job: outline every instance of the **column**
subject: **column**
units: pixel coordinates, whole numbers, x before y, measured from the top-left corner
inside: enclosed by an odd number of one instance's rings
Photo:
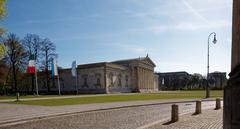
[[[239,101],[240,83],[239,85],[240,73],[240,22],[239,24],[240,18],[240,1],[238,0],[233,0],[233,16],[232,35],[232,57],[230,78],[228,83],[227,87],[224,88],[224,108],[223,127],[225,129],[239,129],[240,127],[240,105]]]
[[[148,87],[147,80],[148,82],[147,70],[144,69],[145,73],[145,89],[148,89]]]
[[[143,69],[141,67],[141,87],[143,90],[144,86],[143,82],[144,82]]]
[[[146,78],[145,74],[146,74],[145,70],[143,68],[143,86],[145,90],[146,84]]]
[[[146,87],[149,91],[149,71],[147,69],[146,71],[147,75],[146,73],[147,77],[147,85]]]
[[[147,72],[144,68],[144,72],[145,84],[144,88],[147,89],[147,85],[148,87],[147,82]]]
[[[142,70],[143,69],[139,68],[139,86],[141,90],[142,88]]]
[[[148,81],[148,86],[150,90],[151,88],[151,73],[148,69],[148,76],[149,80]]]
[[[154,73],[151,73],[151,88],[154,89]]]
[[[139,75],[140,71],[138,67],[137,68],[137,86],[139,91],[140,87],[140,75],[139,77],[140,73]]]
[[[232,71],[240,62],[240,38],[239,40],[240,36],[239,37],[240,30],[240,23],[239,25],[240,17],[240,1],[238,0],[233,0],[234,4],[233,5],[233,17],[232,34]]]

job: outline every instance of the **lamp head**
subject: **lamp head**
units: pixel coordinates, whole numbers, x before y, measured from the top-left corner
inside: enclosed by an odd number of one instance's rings
[[[216,44],[217,43],[216,34],[214,36],[213,43]]]

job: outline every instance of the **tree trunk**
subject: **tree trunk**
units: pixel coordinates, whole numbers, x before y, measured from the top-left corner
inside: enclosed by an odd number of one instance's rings
[[[14,89],[16,93],[18,92],[17,85],[17,80],[16,73],[16,69],[14,64],[14,62],[12,66],[13,70],[12,68],[13,75],[13,79],[14,83],[13,82],[14,86]]]

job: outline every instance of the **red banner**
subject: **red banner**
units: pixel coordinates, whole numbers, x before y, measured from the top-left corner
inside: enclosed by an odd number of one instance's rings
[[[27,69],[28,73],[34,74],[36,70],[35,67],[28,67]]]

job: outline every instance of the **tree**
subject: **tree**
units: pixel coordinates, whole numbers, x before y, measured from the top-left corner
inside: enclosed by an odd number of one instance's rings
[[[55,52],[56,48],[56,46],[47,38],[46,38],[42,41],[41,50],[42,56],[44,57],[43,62],[44,69],[45,73],[45,85],[47,86],[48,90],[49,91],[50,91],[49,80],[50,79],[49,76],[49,68],[51,61],[52,58],[56,56]]]
[[[0,0],[0,19],[1,21],[4,17],[6,13],[6,7],[5,6],[6,0]],[[0,46],[0,61],[2,57],[3,59],[3,57],[5,53],[5,49],[3,48],[5,48],[1,43]],[[2,37],[2,36],[5,31],[1,26],[0,28],[0,37]]]
[[[0,45],[0,86],[3,86],[4,84],[4,79],[6,75],[6,71],[7,67],[6,68],[5,62],[2,61],[2,60],[6,53],[6,49],[3,43],[2,42],[2,36],[5,31],[4,30],[1,26],[0,29],[0,40],[1,38]],[[2,20],[2,19],[5,15],[5,4],[6,0],[2,0],[1,2],[0,0],[0,20]],[[3,87],[2,89],[4,89]]]
[[[7,37],[3,42],[6,47],[6,57],[4,59],[9,65],[11,69],[12,73],[13,81],[12,87],[16,93],[17,91],[18,93],[17,80],[17,70],[18,72],[21,68],[23,71],[25,64],[26,66],[26,54],[25,50],[22,45],[19,39],[16,35],[11,33]]]
[[[5,83],[9,68],[8,67],[3,60],[0,60],[0,94],[5,94],[6,92],[5,93],[6,90]]]
[[[6,49],[4,45],[2,44],[0,44],[0,60],[3,58],[6,53]]]
[[[198,89],[199,87],[200,89],[201,81],[203,78],[203,76],[202,75],[198,73],[194,73],[192,76],[192,84],[190,85],[194,86],[195,89],[197,85]]]
[[[0,0],[0,20],[1,20],[5,17],[6,13],[6,8],[5,3],[6,5],[6,0]],[[0,37],[5,31],[1,26],[0,29]]]
[[[41,41],[39,36],[35,34],[27,34],[22,41],[23,43],[23,45],[27,53],[27,56],[30,58],[33,54],[34,56],[34,60],[37,62],[39,60],[39,56],[38,56],[40,51],[40,47]],[[34,91],[34,76],[32,73],[31,77],[32,75],[32,94]]]
[[[28,56],[32,55],[33,53],[35,58],[37,61],[39,58],[40,47],[42,43],[40,37],[38,35],[34,34],[27,34],[22,41],[23,42],[23,46],[24,46],[27,52]]]
[[[5,3],[6,5],[6,0],[0,0],[0,19],[1,19],[5,16],[6,12],[6,8]]]

